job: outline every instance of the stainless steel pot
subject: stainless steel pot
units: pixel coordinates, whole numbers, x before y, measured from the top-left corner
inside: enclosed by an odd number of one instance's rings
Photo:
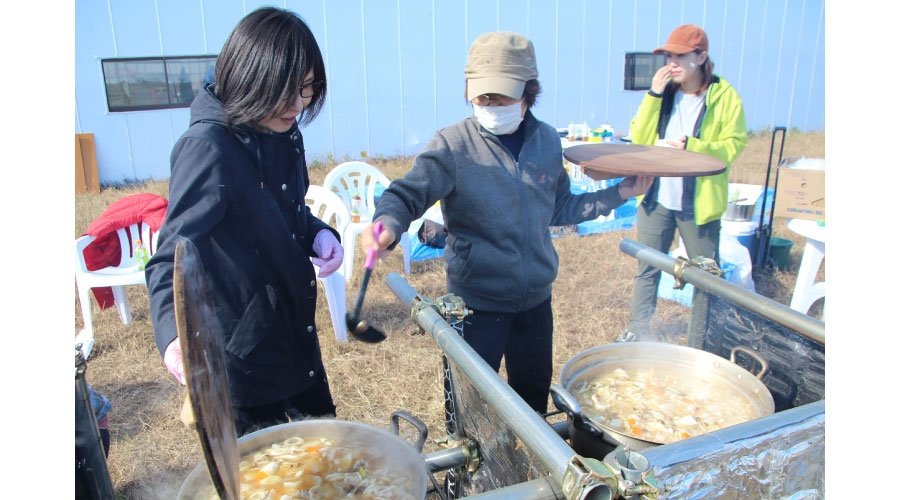
[[[662,444],[644,440],[617,431],[583,414],[578,401],[571,394],[573,386],[583,381],[594,380],[617,368],[653,368],[658,372],[678,372],[679,377],[711,384],[726,394],[727,401],[748,401],[754,410],[754,419],[774,413],[774,402],[770,392],[761,381],[768,368],[767,363],[753,351],[745,347],[735,347],[731,354],[731,362],[711,353],[689,347],[653,342],[626,342],[601,345],[582,352],[571,358],[562,369],[559,384],[551,387],[551,394],[558,409],[567,413],[569,418],[570,435],[574,449],[583,454],[583,450],[597,450],[586,455],[604,454],[609,448],[588,440],[601,439],[611,446],[624,445],[633,450],[638,451]],[[735,363],[737,352],[742,352],[754,358],[762,367],[756,376]]]
[[[738,202],[728,202],[726,210],[721,219],[732,221],[750,221],[753,217],[756,204],[742,204]]]
[[[386,462],[390,468],[392,474],[406,480],[402,482],[411,485],[404,490],[412,498],[425,499],[430,472],[420,452],[428,431],[420,420],[404,412],[396,412],[392,417],[392,429],[397,432],[397,422],[398,414],[418,428],[420,436],[415,448],[395,434],[361,423],[327,419],[296,421],[265,428],[239,438],[237,442],[241,456],[293,437],[314,438],[321,437],[330,439],[340,443],[352,443],[370,450],[376,455],[390,458]],[[215,492],[206,465],[201,463],[192,470],[182,485],[177,496],[178,500],[195,500],[203,492]]]

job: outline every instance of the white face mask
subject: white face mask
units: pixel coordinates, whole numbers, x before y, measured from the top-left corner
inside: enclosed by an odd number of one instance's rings
[[[522,111],[521,102],[517,102],[507,106],[481,106],[473,103],[474,112],[474,116],[483,127],[495,135],[504,135],[514,132],[518,127],[522,120]]]

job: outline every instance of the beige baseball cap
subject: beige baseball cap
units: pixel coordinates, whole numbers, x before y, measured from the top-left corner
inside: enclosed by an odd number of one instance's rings
[[[467,99],[471,100],[482,94],[497,93],[518,99],[522,97],[526,81],[538,78],[534,48],[530,40],[523,35],[513,32],[489,32],[481,35],[475,39],[469,51],[464,73],[467,79]]]

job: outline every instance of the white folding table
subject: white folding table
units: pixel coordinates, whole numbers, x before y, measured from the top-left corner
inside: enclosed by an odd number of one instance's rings
[[[814,303],[825,296],[825,281],[817,282],[816,280],[819,269],[825,255],[825,235],[826,229],[824,225],[819,225],[817,221],[801,219],[791,219],[787,225],[788,229],[806,238],[806,242],[791,302],[790,308],[806,314]]]

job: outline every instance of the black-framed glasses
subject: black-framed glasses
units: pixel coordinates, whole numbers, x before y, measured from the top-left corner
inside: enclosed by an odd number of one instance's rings
[[[509,106],[521,100],[497,93],[491,93],[489,94],[483,94],[476,97],[472,100],[473,103],[482,106]]]
[[[301,87],[300,94],[301,98],[310,98],[323,89],[325,85],[326,81],[313,81]]]

